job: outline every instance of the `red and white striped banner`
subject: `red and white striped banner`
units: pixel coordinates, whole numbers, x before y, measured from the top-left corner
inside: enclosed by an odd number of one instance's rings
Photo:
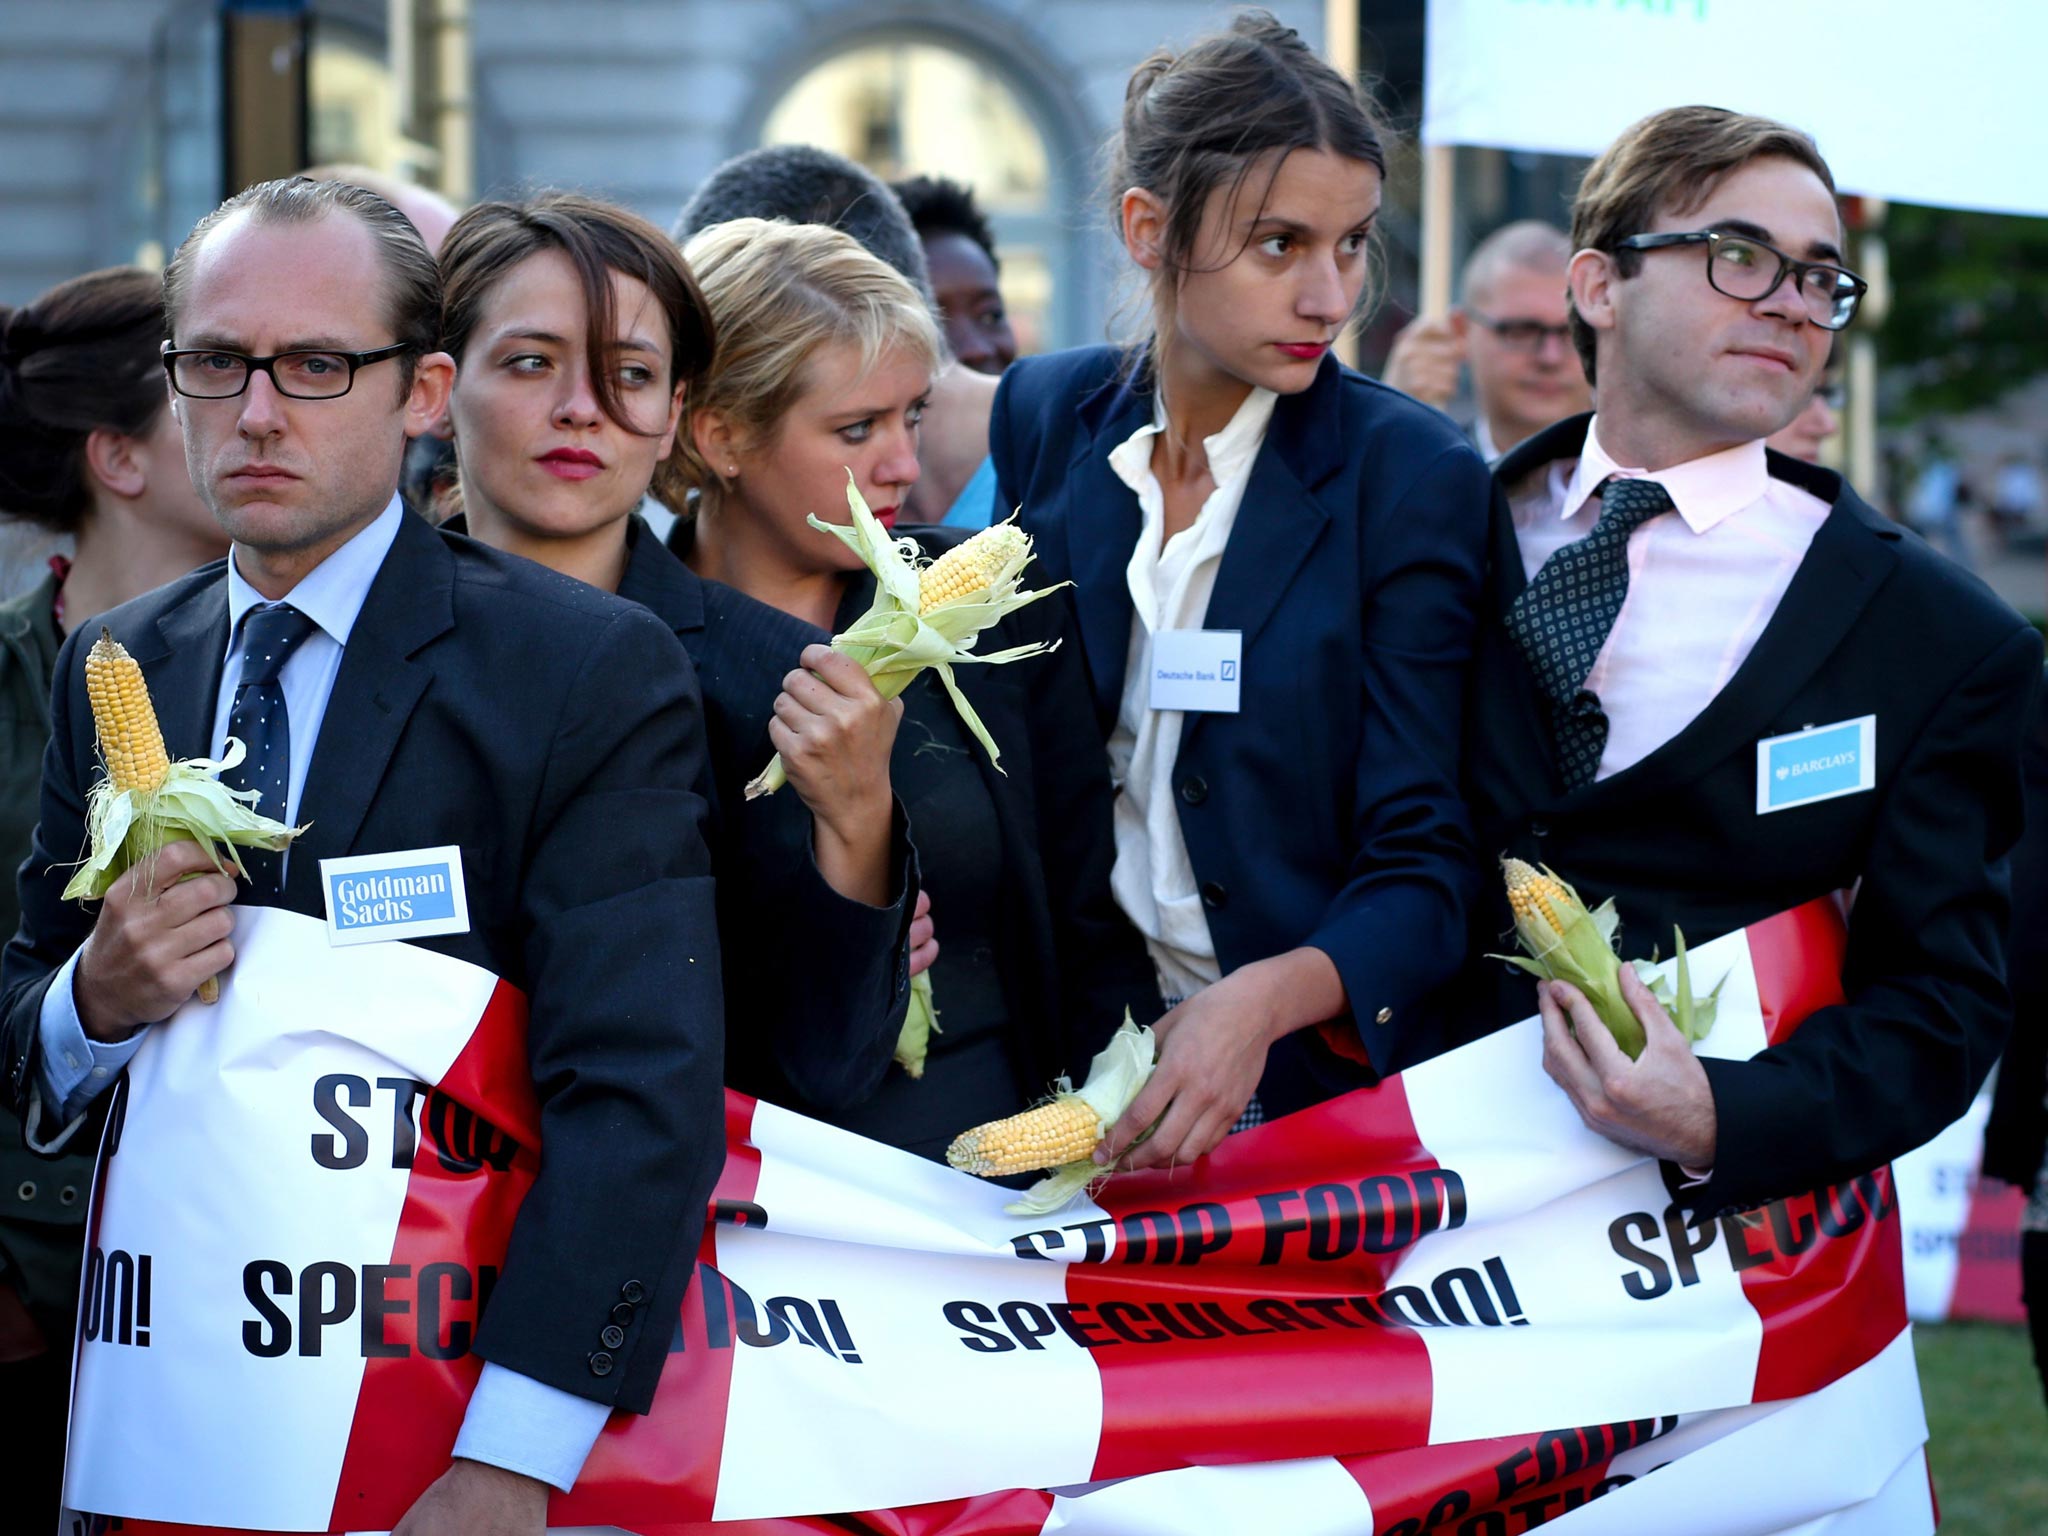
[[[1931,1529],[1927,1498],[1891,1182],[1885,1171],[1739,1219],[1684,1223],[1652,1165],[1588,1132],[1541,1070],[1533,1020],[1369,1089],[1236,1137],[1194,1170],[1122,1176],[1057,1218],[1006,1217],[1008,1192],[774,1107],[728,1096],[728,1163],[652,1416],[615,1419],[550,1520],[665,1535],[713,1521],[763,1533],[826,1529],[806,1516],[881,1510],[830,1526],[930,1536],[1246,1528],[1229,1513],[1286,1502],[1288,1528],[1495,1536],[1570,1519],[1568,1530],[1637,1529],[1675,1497],[1696,1502],[1692,1531],[1851,1530],[1852,1510],[1889,1508],[1883,1530]],[[318,922],[254,909],[238,916],[237,963],[218,1006],[189,1008],[138,1052],[102,1165],[76,1382],[68,1502],[128,1523],[300,1531],[386,1530],[446,1463],[479,1362],[464,1352],[537,1156],[519,996],[483,972],[403,944],[330,950]],[[1838,994],[1839,920],[1819,903],[1693,951],[1701,986],[1727,976],[1707,1054],[1747,1057]],[[1784,1453],[1786,1439],[1831,1445],[1826,1462],[1761,1502],[1726,1469]]]

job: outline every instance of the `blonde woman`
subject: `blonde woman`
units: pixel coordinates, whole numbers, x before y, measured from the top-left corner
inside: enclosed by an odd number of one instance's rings
[[[935,1159],[959,1129],[1024,1106],[1062,1072],[1080,1072],[1130,1006],[1144,1019],[1157,1005],[1144,953],[1109,896],[1111,790],[1098,753],[1088,683],[1071,644],[1044,658],[1001,668],[961,668],[960,680],[1002,750],[1006,774],[995,771],[929,676],[907,690],[889,775],[907,812],[940,943],[932,974],[941,1023],[922,1081],[911,1081],[873,1044],[849,1038],[837,1064],[842,1089],[828,1103],[790,1083],[768,1040],[730,1038],[728,1073],[734,1084]],[[843,521],[847,473],[882,522],[891,525],[918,473],[917,430],[941,353],[932,313],[908,282],[846,235],[825,227],[742,219],[703,230],[684,250],[719,336],[712,366],[696,385],[666,488],[684,512],[670,543],[695,572],[824,630],[840,630],[871,602],[873,581],[842,543],[807,526],[808,514]],[[982,642],[985,650],[1062,636],[1063,607],[1048,601],[1023,610]],[[927,528],[913,535],[933,554],[960,536]],[[801,701],[786,693],[774,709],[784,719]]]

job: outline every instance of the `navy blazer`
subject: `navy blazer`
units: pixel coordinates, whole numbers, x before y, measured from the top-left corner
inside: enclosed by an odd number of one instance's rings
[[[514,1224],[503,1270],[473,1346],[481,1357],[585,1398],[644,1413],[650,1404],[697,1251],[709,1195],[723,1161],[719,961],[703,800],[694,788],[705,745],[692,665],[671,631],[641,607],[406,516],[369,590],[339,667],[309,767],[283,893],[237,898],[321,917],[320,859],[448,844],[460,845],[471,925],[466,933],[407,941],[493,970],[529,995],[528,1058],[540,1106],[542,1164]],[[86,648],[104,623],[141,664],[172,757],[207,756],[228,638],[226,561],[218,561],[107,614],[59,652],[36,838],[21,872],[22,924],[5,951],[0,1066],[17,1107],[27,1103],[39,1055],[40,1004],[55,973],[91,932],[96,912],[60,894],[85,841],[84,795],[95,768],[94,726],[82,674]],[[598,1342],[616,1320],[627,1336],[617,1349]]]
[[[1473,644],[1491,490],[1485,466],[1448,418],[1327,358],[1308,390],[1278,400],[1217,576],[1204,623],[1243,632],[1241,712],[1188,715],[1174,768],[1179,819],[1223,972],[1306,945],[1327,952],[1341,974],[1358,1039],[1380,1073],[1429,1052],[1421,999],[1459,967],[1477,872],[1469,822],[1457,791],[1462,691]],[[1126,353],[1092,348],[1021,361],[1004,375],[990,428],[1000,507],[1020,507],[1049,576],[1068,578],[1104,742],[1120,710],[1133,615],[1125,575],[1143,521],[1136,498],[1108,464],[1109,452],[1153,418],[1149,378],[1125,376]],[[1299,1107],[1372,1079],[1311,1029],[1275,1046],[1259,1094],[1270,1113]]]
[[[2020,747],[2042,666],[2041,638],[1981,583],[1871,508],[1835,473],[1771,453],[1768,471],[1832,507],[1748,658],[1694,721],[1640,761],[1594,784],[1565,788],[1538,684],[1501,620],[1527,583],[1508,506],[1498,509],[1467,773],[1484,847],[1552,866],[1591,902],[1615,898],[1629,956],[1669,953],[1675,925],[1694,946],[1817,897],[1854,890],[1842,983],[1849,1001],[1810,1015],[1789,1040],[1746,1061],[1704,1060],[1719,1123],[1712,1179],[1677,1192],[1680,1202],[1717,1215],[1860,1175],[1925,1141],[1966,1110],[2004,1042],[2010,1019],[2003,950],[2008,913],[2005,856],[2020,832]],[[1755,808],[1759,740],[1875,715],[1875,788],[1762,815]],[[1509,453],[1496,471],[1504,488],[1518,493],[1582,450],[1590,416],[1559,422]],[[1494,974],[1502,1023],[1536,1011],[1524,973],[1477,960]],[[1477,948],[1496,949],[1512,922],[1494,881]]]
[[[889,904],[878,908],[843,896],[829,885],[815,863],[810,812],[793,788],[748,801],[743,788],[775,754],[767,730],[782,683],[808,645],[831,639],[813,625],[694,572],[636,515],[628,527],[627,561],[618,594],[647,606],[674,630],[695,664],[705,703],[708,751],[703,789],[712,805],[712,842],[726,992],[726,1079],[739,1090],[795,1105],[834,1101],[873,1059],[888,1064],[909,999],[908,934],[919,881],[902,805],[893,801]]]

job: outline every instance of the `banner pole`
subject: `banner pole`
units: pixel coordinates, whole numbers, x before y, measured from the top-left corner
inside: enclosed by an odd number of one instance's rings
[[[1430,143],[1424,150],[1422,198],[1422,241],[1419,292],[1419,314],[1437,317],[1448,312],[1452,302],[1452,236],[1455,202],[1455,145]]]
[[[1329,64],[1345,78],[1363,87],[1361,76],[1359,0],[1324,0],[1324,55]],[[1343,329],[1333,348],[1341,364],[1356,369],[1359,365],[1359,340],[1358,327],[1355,323]]]

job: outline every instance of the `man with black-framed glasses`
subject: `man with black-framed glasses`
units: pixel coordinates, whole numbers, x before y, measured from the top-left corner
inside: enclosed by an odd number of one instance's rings
[[[1461,303],[1447,315],[1417,317],[1397,335],[1382,377],[1385,382],[1441,409],[1454,410],[1461,369],[1469,375],[1472,395],[1469,431],[1480,454],[1490,463],[1544,428],[1587,409],[1592,397],[1571,339],[1566,315],[1565,272],[1572,248],[1564,232],[1540,220],[1522,220],[1497,229],[1474,248],[1460,276]]]
[[[1835,892],[1850,906],[1844,1004],[1815,1012],[1789,1040],[1748,1061],[1697,1057],[1646,993],[1636,1003],[1650,1043],[1631,1063],[1575,993],[1490,963],[1501,1021],[1543,1013],[1546,1068],[1594,1130],[1665,1161],[1676,1199],[1707,1217],[1860,1175],[1926,1140],[1966,1109],[2006,1035],[2004,857],[2019,831],[2018,741],[2042,663],[2039,637],[1984,588],[1873,511],[1835,473],[1767,451],[1764,442],[1805,408],[1866,287],[1846,266],[1832,177],[1812,140],[1783,124],[1703,106],[1661,112],[1631,127],[1588,171],[1574,204],[1569,320],[1599,408],[1536,436],[1503,460],[1467,778],[1482,846],[1553,867],[1592,901],[1616,898],[1629,955],[1670,950],[1674,925],[1694,945]],[[1480,949],[1509,926],[1505,903],[1483,916]]]
[[[85,794],[97,771],[83,649],[99,632],[74,634],[58,658],[38,826],[21,878],[22,920],[0,971],[0,1078],[35,1151],[57,1151],[99,1115],[137,1052],[200,1026],[177,1014],[209,975],[235,988],[235,907],[272,906],[365,936],[321,871],[339,857],[353,876],[428,876],[456,894],[436,921],[413,924],[410,904],[387,902],[386,942],[416,943],[499,976],[527,996],[525,1044],[545,1154],[521,1203],[486,1315],[446,1326],[482,1363],[455,1444],[432,1449],[398,1536],[543,1530],[550,1487],[569,1489],[612,1410],[647,1411],[672,1338],[723,1149],[721,983],[713,895],[704,831],[702,703],[691,664],[669,626],[641,607],[426,524],[396,495],[406,443],[441,417],[455,368],[440,349],[441,278],[415,228],[381,197],[346,183],[294,179],[253,186],[199,222],[165,271],[166,374],[193,483],[233,542],[231,556],[101,617],[142,668],[170,757],[223,759],[230,738],[244,747],[221,777],[302,833],[284,854],[250,852],[247,881],[230,879],[189,839],[141,861],[92,905],[62,899],[85,839]],[[146,1464],[161,1467],[219,1442],[205,1370],[156,1375],[139,1410],[161,1421]],[[273,1102],[297,1101],[319,1060],[305,1053],[286,999],[266,1000],[278,1037],[258,1075]],[[425,1291],[361,1332],[363,1357],[443,1348]],[[232,1166],[189,1173],[287,1201],[301,1190],[289,1169]],[[72,1452],[102,1469],[142,1456],[101,1439]],[[315,1156],[313,1178],[342,1178],[363,1165]],[[238,1361],[231,1331],[220,1336],[223,1375]]]

